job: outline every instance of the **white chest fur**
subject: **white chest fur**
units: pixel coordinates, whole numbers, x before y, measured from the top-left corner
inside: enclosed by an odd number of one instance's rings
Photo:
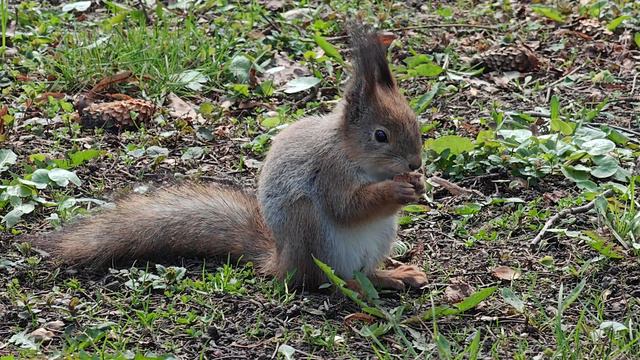
[[[361,271],[368,272],[373,271],[380,262],[389,254],[391,246],[396,237],[397,229],[397,224],[395,216],[379,219],[374,222],[362,224],[356,227],[351,227],[347,228],[334,225],[327,236],[329,244],[326,250],[329,254],[328,258],[333,259],[331,266],[338,275],[343,278],[352,278],[354,271]]]

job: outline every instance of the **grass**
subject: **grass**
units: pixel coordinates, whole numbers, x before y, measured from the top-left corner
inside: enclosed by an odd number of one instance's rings
[[[61,7],[23,1],[16,5],[1,1],[0,8],[4,67],[0,73],[0,135],[4,140],[0,150],[2,229],[0,246],[0,358],[157,359],[184,358],[397,358],[633,359],[639,351],[640,277],[638,270],[638,224],[637,159],[640,155],[638,103],[633,69],[637,68],[639,6],[635,1],[595,2],[562,6],[550,1],[535,7],[499,2],[428,4],[341,1],[321,2],[202,1],[188,7],[140,8],[138,1],[94,5],[87,10],[63,12]],[[394,292],[374,290],[363,278],[366,298],[333,296],[289,289],[284,282],[256,276],[252,267],[217,259],[184,259],[164,264],[137,263],[100,272],[60,267],[22,241],[21,236],[45,232],[97,205],[131,191],[141,192],[181,180],[219,182],[245,188],[254,185],[258,165],[278,128],[303,116],[323,114],[335,105],[348,74],[348,46],[342,30],[343,19],[357,15],[399,36],[388,52],[400,85],[419,115],[425,140],[425,164],[429,175],[438,174],[473,192],[457,196],[432,183],[427,199],[404,209],[396,252],[398,260],[417,263],[427,270],[432,283],[420,291]],[[154,102],[159,110],[152,120],[132,130],[114,133],[100,129],[84,129],[76,122],[77,98],[105,77],[130,70],[134,77],[103,90],[96,101],[112,101],[114,93]],[[522,74],[478,70],[467,61],[491,48],[510,46],[520,49],[519,40],[525,43],[550,66]],[[554,223],[536,248],[528,245],[549,218],[562,210],[586,204],[608,189],[611,195],[599,198],[593,211],[573,214]],[[170,92],[183,99],[198,116],[190,119],[175,117]],[[318,85],[293,93],[283,91],[292,79],[316,76]],[[579,23],[582,15],[614,30],[592,34]],[[515,279],[496,276],[498,266],[519,274]]]

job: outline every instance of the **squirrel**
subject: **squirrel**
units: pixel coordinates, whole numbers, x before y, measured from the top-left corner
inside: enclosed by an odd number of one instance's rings
[[[33,244],[66,264],[101,267],[120,260],[157,260],[166,256],[203,257],[226,256],[253,264],[258,274],[290,280],[290,285],[314,290],[327,280],[313,261],[314,257],[329,265],[341,278],[353,281],[354,271],[363,271],[376,287],[400,289],[425,286],[427,275],[415,265],[402,265],[385,271],[378,267],[389,254],[397,233],[397,214],[404,205],[417,201],[424,192],[424,176],[415,171],[422,167],[422,139],[416,116],[399,90],[386,58],[387,48],[381,35],[367,27],[357,26],[350,30],[353,72],[341,101],[328,115],[306,117],[290,125],[274,137],[259,174],[257,195],[212,184],[206,185],[188,184],[157,191],[147,196],[135,194],[116,202],[116,206],[39,237]]]

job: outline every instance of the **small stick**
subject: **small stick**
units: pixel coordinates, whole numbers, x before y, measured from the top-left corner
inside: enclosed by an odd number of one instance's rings
[[[431,176],[428,180],[444,188],[448,191],[454,196],[475,194],[484,198],[484,194],[476,190],[472,190],[470,189],[464,188],[445,179],[441,178],[437,176]]]
[[[594,208],[597,198],[597,197],[588,203],[577,207],[564,209],[559,212],[550,218],[546,221],[543,227],[534,239],[530,242],[530,246],[534,246],[538,244],[542,239],[544,235],[555,222],[559,219],[567,216],[586,212]],[[601,194],[602,196],[607,197],[613,194],[613,190],[609,189]]]

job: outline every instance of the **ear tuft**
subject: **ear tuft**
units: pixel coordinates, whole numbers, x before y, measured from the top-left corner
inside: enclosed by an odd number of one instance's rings
[[[386,59],[387,48],[395,38],[391,33],[378,33],[374,31],[368,26],[360,24],[351,23],[349,24],[349,33],[351,41],[354,71],[353,77],[355,82],[362,82],[366,91],[371,91],[376,87],[380,87],[395,88],[395,82]]]

